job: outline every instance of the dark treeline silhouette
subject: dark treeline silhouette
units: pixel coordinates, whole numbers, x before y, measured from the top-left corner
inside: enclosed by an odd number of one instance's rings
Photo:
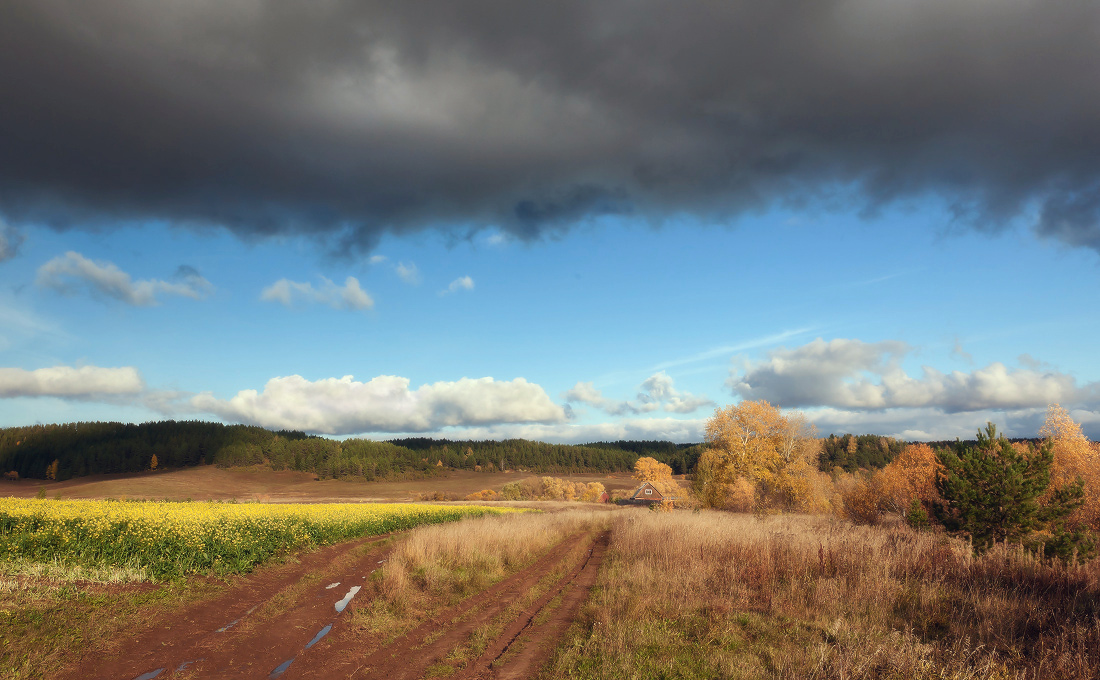
[[[490,467],[494,469],[525,469],[543,472],[571,473],[582,472],[611,472],[631,470],[639,457],[649,456],[669,465],[675,474],[688,474],[694,467],[702,450],[701,444],[677,444],[665,441],[632,441],[600,442],[576,445],[551,444],[520,439],[475,441],[471,440],[458,441],[424,438],[391,439],[393,444],[424,453],[433,462],[456,468]]]
[[[676,474],[689,473],[697,461],[702,445],[680,445],[669,442],[603,442],[581,445],[559,445],[518,439],[501,441],[456,441],[422,438],[379,441],[360,439],[334,440],[294,431],[273,432],[260,427],[191,421],[165,421],[140,424],[92,422],[0,428],[0,471],[16,471],[20,477],[63,480],[92,474],[141,472],[156,468],[179,468],[207,464],[225,467],[263,465],[272,469],[311,472],[322,478],[352,477],[373,480],[412,475],[428,475],[441,468],[488,471],[512,469],[543,473],[618,472],[631,470],[639,456],[651,456],[671,466]]]

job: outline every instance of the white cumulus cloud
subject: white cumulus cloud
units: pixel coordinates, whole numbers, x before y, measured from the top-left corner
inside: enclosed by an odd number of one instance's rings
[[[335,435],[375,432],[426,432],[446,427],[490,425],[504,423],[560,422],[566,419],[565,409],[552,402],[541,386],[519,378],[509,381],[497,381],[489,377],[427,384],[411,391],[408,378],[396,376],[378,376],[366,382],[357,381],[351,376],[311,381],[297,375],[269,379],[262,391],[244,390],[228,400],[219,399],[208,393],[197,394],[190,402],[192,408],[226,419],[276,429],[295,429],[309,432]]]
[[[468,275],[457,278],[448,285],[448,287],[439,292],[443,295],[449,294],[464,290],[468,291],[474,289],[474,280]]]
[[[420,281],[420,276],[419,271],[415,263],[410,263],[400,262],[396,265],[395,270],[399,277],[405,282],[412,285],[417,285]]]
[[[284,278],[263,289],[260,300],[277,302],[289,307],[301,302],[322,304],[338,309],[362,310],[363,309],[372,309],[374,302],[368,293],[361,288],[359,280],[351,275],[347,277],[343,286],[338,286],[332,281],[322,276],[320,286],[315,288],[310,282],[297,282]]]
[[[905,343],[894,341],[867,343],[852,339],[835,339],[827,342],[819,338],[794,350],[783,348],[770,352],[767,358],[733,371],[727,383],[734,393],[744,399],[764,399],[780,407],[831,407],[843,409],[875,410],[901,408],[931,408],[950,413],[991,409],[1021,409],[1039,407],[1052,403],[1073,403],[1096,398],[1098,392],[1096,384],[1079,386],[1073,376],[1053,370],[1042,371],[1027,367],[1011,368],[997,361],[972,372],[953,371],[947,374],[925,365],[919,378],[909,375],[901,366],[901,360],[912,350]]]
[[[111,262],[91,260],[74,251],[68,251],[64,255],[53,258],[38,269],[36,281],[37,285],[54,289],[64,293],[71,293],[81,284],[96,294],[105,296],[136,306],[153,306],[159,304],[158,295],[175,295],[200,300],[213,292],[213,286],[192,267],[185,265],[178,270],[174,282],[155,279],[134,281],[129,274],[123,271]]]
[[[634,415],[651,412],[660,409],[674,413],[690,413],[701,407],[715,404],[709,398],[675,390],[673,379],[663,370],[646,379],[641,385],[635,401],[615,400],[604,397],[601,391],[595,388],[592,382],[578,382],[574,387],[562,394],[563,400],[574,403],[586,403],[611,415]]]
[[[17,368],[0,368],[0,398],[27,397],[55,397],[71,399],[90,400],[99,397],[140,394],[144,389],[144,383],[138,369],[131,367],[105,368],[93,366],[71,367],[66,365],[31,370]]]

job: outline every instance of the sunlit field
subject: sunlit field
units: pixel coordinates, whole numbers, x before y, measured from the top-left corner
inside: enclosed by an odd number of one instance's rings
[[[41,500],[0,498],[0,560],[56,563],[87,567],[111,567],[137,570],[159,580],[196,573],[244,573],[278,553],[307,547],[476,516],[513,511],[479,506],[446,507],[416,504],[264,504]]]

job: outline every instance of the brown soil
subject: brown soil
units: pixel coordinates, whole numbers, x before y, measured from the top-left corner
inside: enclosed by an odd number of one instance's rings
[[[459,678],[472,679],[521,680],[534,677],[541,666],[545,664],[576,617],[595,583],[607,549],[609,534],[605,532],[597,540],[581,562],[541,599],[515,619],[494,642],[490,643],[480,658],[471,664]],[[551,606],[559,596],[561,601],[555,606]]]
[[[363,584],[386,558],[391,548],[376,544],[382,536],[327,547],[305,555],[299,561],[261,569],[236,581],[219,594],[178,611],[159,614],[147,627],[125,640],[107,641],[97,649],[89,649],[60,676],[66,680],[74,679],[201,678],[384,678],[388,680],[411,680],[425,675],[455,650],[463,649],[474,631],[487,626],[498,632],[478,659],[466,662],[450,660],[451,669],[467,679],[532,677],[547,660],[585,600],[595,580],[608,543],[607,531],[597,537],[582,532],[571,536],[519,572],[429,619],[408,633],[392,640],[360,635],[347,622],[354,610],[371,602],[368,592],[352,598],[342,614],[332,606],[354,586]],[[305,646],[328,625],[328,633],[308,650]],[[547,588],[537,601],[529,602],[534,588]],[[281,674],[276,670],[289,661]]]
[[[103,648],[88,650],[61,678],[127,680],[165,668],[156,678],[183,677],[267,677],[280,662],[293,658],[321,628],[338,617],[333,604],[344,596],[352,585],[360,585],[389,550],[380,546],[373,550],[368,547],[385,539],[385,535],[326,547],[302,556],[300,561],[264,568],[238,580],[219,595],[163,617],[128,639],[106,642]],[[326,589],[327,584],[340,582],[337,588]]]
[[[275,471],[260,467],[223,469],[212,465],[190,468],[129,474],[96,475],[57,482],[27,479],[16,482],[0,482],[0,496],[34,497],[42,487],[50,499],[60,494],[63,499],[130,498],[184,500],[229,500],[269,502],[346,502],[415,500],[420,494],[438,492],[460,497],[485,489],[500,490],[505,484],[535,475],[527,472],[477,472],[453,470],[432,477],[374,482],[347,480],[317,480],[313,474],[293,471]],[[628,473],[558,475],[576,482],[602,482],[609,491],[632,488],[636,485]]]
[[[506,677],[530,677],[548,658],[593,584],[607,544],[607,533],[593,541],[584,533],[568,538],[529,567],[424,623],[409,633],[373,651],[360,651],[364,642],[338,635],[286,675],[287,680],[302,678],[383,678],[387,680],[410,680],[423,677],[432,666],[444,660],[451,651],[462,647],[474,631],[498,618],[541,581],[564,566],[568,566],[567,574],[555,581],[540,600],[524,609],[489,646],[485,654],[465,670],[469,677],[488,677],[499,670],[489,666],[518,639],[524,642],[524,653],[506,661],[498,672],[517,673]],[[564,593],[566,598],[549,619],[537,626],[530,625],[550,601]],[[583,542],[591,545],[574,565],[562,565]]]

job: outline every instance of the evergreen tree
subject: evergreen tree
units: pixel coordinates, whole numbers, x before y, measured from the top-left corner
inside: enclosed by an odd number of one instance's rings
[[[936,518],[951,533],[970,536],[976,553],[985,552],[997,542],[1025,543],[1038,530],[1050,531],[1055,537],[1044,542],[1059,545],[1064,553],[1066,541],[1074,542],[1073,535],[1066,532],[1063,520],[1082,503],[1083,487],[1078,483],[1059,488],[1045,507],[1037,501],[1050,484],[1053,453],[1049,443],[1024,451],[1017,450],[1004,436],[998,436],[994,425],[989,422],[984,432],[979,431],[977,446],[959,445],[955,451],[948,449],[936,452],[944,470],[935,483],[943,500],[934,506]],[[1091,549],[1087,535],[1081,534],[1077,542],[1083,552]]]

